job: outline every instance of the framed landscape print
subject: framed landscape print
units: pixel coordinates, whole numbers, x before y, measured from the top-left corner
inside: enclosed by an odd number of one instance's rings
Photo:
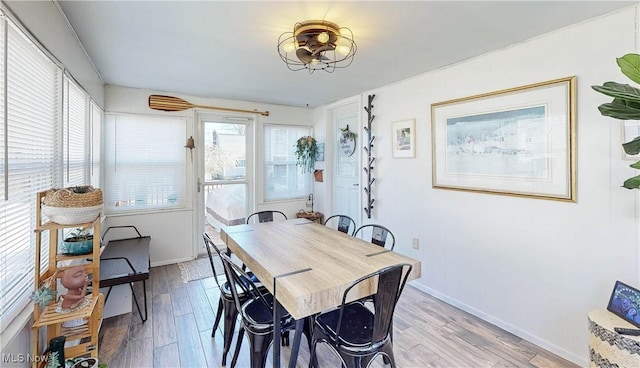
[[[575,201],[575,77],[560,79],[437,103],[431,105],[432,125],[433,188],[439,188],[569,201]]]
[[[409,120],[400,121],[392,123],[393,157],[396,158],[411,158],[415,157],[415,141],[416,137],[415,130],[415,120],[411,119]]]

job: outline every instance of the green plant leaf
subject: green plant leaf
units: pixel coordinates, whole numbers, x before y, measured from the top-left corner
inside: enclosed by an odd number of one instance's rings
[[[623,147],[625,152],[629,155],[635,155],[639,153],[640,153],[640,136],[639,136],[630,141],[622,144]]]
[[[627,120],[640,120],[640,106],[636,103],[626,102],[619,99],[615,99],[610,103],[606,103],[599,106],[598,108],[600,112],[603,116],[611,117],[616,119]]]
[[[630,53],[616,59],[616,61],[621,70],[623,74],[636,83],[640,83],[640,55],[634,53]]]
[[[592,90],[593,89],[599,92],[608,96],[621,99],[627,101],[632,101],[640,103],[640,89],[634,87],[627,84],[623,84],[615,82],[609,81],[600,86],[592,86]]]
[[[629,166],[635,169],[640,169],[640,161],[638,161],[630,165]]]
[[[640,175],[633,177],[628,179],[623,183],[623,187],[629,189],[640,189]]]

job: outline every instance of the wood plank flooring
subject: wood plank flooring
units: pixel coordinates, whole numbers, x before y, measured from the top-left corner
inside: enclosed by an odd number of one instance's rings
[[[100,357],[110,368],[181,367],[221,367],[222,343],[222,325],[218,328],[213,339],[211,333],[218,301],[219,292],[212,278],[183,283],[178,266],[174,264],[150,269],[151,278],[147,284],[147,295],[149,302],[149,317],[146,323],[142,323],[137,312],[105,319],[100,332]],[[428,295],[408,285],[400,298],[394,321],[394,350],[397,366],[401,368],[426,367],[541,367],[548,368],[577,366],[533,344]],[[319,367],[340,367],[339,360],[328,347],[319,345]],[[297,367],[307,367],[310,356],[303,336]],[[248,352],[248,341],[244,340],[237,368],[249,367]],[[283,351],[283,367],[288,360],[289,349],[285,347]],[[371,367],[383,367],[382,358],[378,357]],[[142,292],[141,285],[136,285],[137,292]],[[228,364],[232,360],[229,353]]]

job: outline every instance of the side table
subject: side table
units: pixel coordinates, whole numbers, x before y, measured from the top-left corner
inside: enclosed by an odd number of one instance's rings
[[[589,353],[590,367],[640,367],[640,336],[635,336],[621,335],[614,331],[614,327],[632,328],[636,329],[637,327],[617,316],[605,309],[592,310],[588,314],[589,344]]]
[[[323,224],[323,214],[319,212],[299,212],[297,213],[296,214],[296,218],[305,218],[317,223],[322,224]]]

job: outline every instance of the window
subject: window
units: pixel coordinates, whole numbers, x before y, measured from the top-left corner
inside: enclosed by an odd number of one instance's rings
[[[107,114],[105,125],[105,150],[104,154],[105,174],[105,206],[107,211],[116,212],[179,208],[186,206],[186,156],[190,153],[184,148],[186,137],[186,119],[177,117],[159,117],[139,115]]]
[[[93,102],[91,103],[90,118],[90,155],[89,159],[90,173],[90,184],[95,187],[101,187],[100,163],[101,157],[101,138],[103,111]]]
[[[82,89],[67,76],[65,74],[64,81],[63,135],[64,139],[64,180],[65,186],[73,186],[82,185],[87,182],[86,160],[85,155],[86,152],[85,145],[87,141],[86,133],[88,130],[87,122],[88,110],[88,98]]]
[[[49,234],[43,234],[41,254],[43,260],[40,270],[34,270],[36,193],[69,183],[74,186],[87,184],[89,169],[89,152],[92,152],[92,167],[100,168],[100,129],[102,117],[101,110],[91,103],[87,93],[68,76],[63,77],[62,67],[16,23],[0,9],[0,333],[4,333],[6,329],[29,304],[29,297],[34,289],[34,271],[41,272],[48,269]],[[95,123],[90,126],[88,120],[90,116]],[[95,126],[96,130],[88,133]],[[89,140],[89,133],[94,140]]]
[[[0,72],[0,79],[6,83],[6,90],[2,91],[0,122],[0,178],[2,183],[0,192],[0,331],[4,330],[29,302],[29,296],[33,290],[34,255],[35,197],[36,192],[46,190],[60,182],[60,168],[61,149],[60,145],[61,69],[45,55],[12,23],[1,17],[0,51],[4,49],[4,32],[7,32],[6,54],[0,55],[2,63],[6,65],[6,74]],[[43,259],[47,259],[48,239],[43,238]],[[43,270],[48,265],[42,264]]]
[[[295,147],[297,139],[303,136],[307,136],[311,134],[311,128],[302,126],[272,125],[265,125],[264,132],[265,147],[264,156],[265,163],[264,170],[265,189],[264,196],[265,201],[298,198],[306,197],[311,190],[311,175],[308,173],[302,174],[300,169],[296,166]]]

